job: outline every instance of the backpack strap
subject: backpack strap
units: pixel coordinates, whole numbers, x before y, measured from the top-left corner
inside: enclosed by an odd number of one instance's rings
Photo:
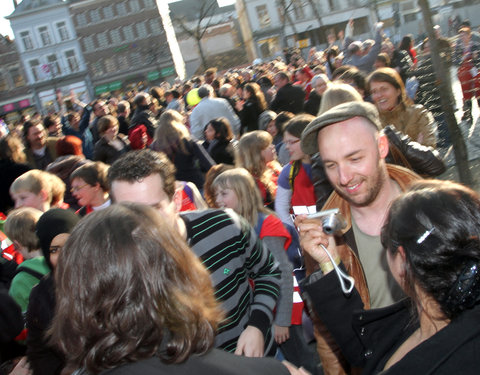
[[[16,275],[22,272],[25,272],[30,275],[40,280],[42,279],[44,275],[43,274],[39,272],[34,270],[27,267],[18,267],[15,273],[15,275]]]
[[[294,186],[294,181],[296,177],[300,171],[301,163],[301,161],[297,160],[292,163],[291,166],[289,173],[289,182],[290,188],[293,194]]]

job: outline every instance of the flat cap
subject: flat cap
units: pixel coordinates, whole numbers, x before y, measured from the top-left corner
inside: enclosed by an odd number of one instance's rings
[[[368,120],[380,131],[382,128],[377,108],[373,104],[366,102],[348,102],[333,107],[319,116],[307,125],[301,136],[301,147],[304,153],[312,155],[318,152],[318,132],[324,127],[356,117],[362,117]]]

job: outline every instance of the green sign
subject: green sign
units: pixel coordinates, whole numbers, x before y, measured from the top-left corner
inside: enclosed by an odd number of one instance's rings
[[[173,75],[175,74],[175,69],[172,65],[171,67],[163,68],[161,69],[161,73],[162,77]]]
[[[100,85],[95,87],[95,95],[99,95],[103,93],[117,90],[121,89],[122,85],[122,83],[120,80],[109,83]]]
[[[147,74],[147,78],[149,81],[153,81],[159,78],[160,76],[160,72],[156,71],[152,71]]]

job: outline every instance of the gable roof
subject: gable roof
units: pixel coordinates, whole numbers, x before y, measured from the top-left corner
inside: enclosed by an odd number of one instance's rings
[[[39,10],[43,8],[49,8],[56,5],[61,5],[66,4],[68,0],[24,0],[18,4],[15,10],[8,16],[6,18],[16,17],[21,15],[25,13],[29,13],[34,11],[38,9]]]

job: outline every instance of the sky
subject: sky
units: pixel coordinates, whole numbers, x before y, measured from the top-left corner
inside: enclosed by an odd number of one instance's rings
[[[14,9],[12,0],[0,0],[2,4],[0,8],[0,34],[4,35],[8,35],[13,39],[13,33],[10,27],[9,21],[3,17],[10,15]],[[220,6],[229,5],[235,3],[235,0],[217,0]],[[168,0],[168,2],[174,2],[179,0]]]

